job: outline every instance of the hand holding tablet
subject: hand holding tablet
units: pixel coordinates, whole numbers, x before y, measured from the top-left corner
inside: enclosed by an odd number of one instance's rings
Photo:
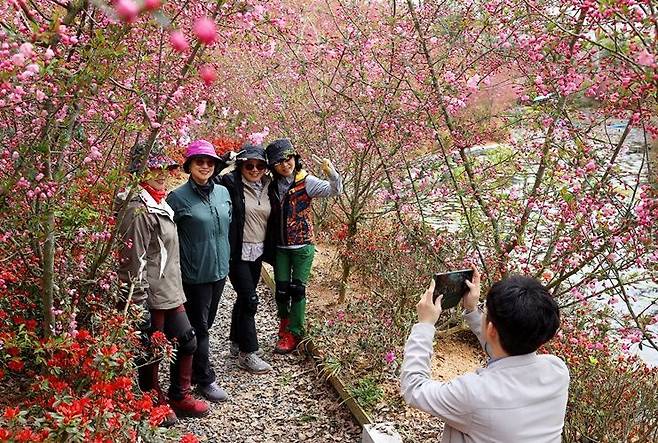
[[[442,310],[448,309],[457,306],[469,289],[465,280],[473,281],[474,269],[464,269],[443,273],[438,273],[434,275],[435,286],[433,296],[434,302],[441,294],[443,297],[441,303]]]

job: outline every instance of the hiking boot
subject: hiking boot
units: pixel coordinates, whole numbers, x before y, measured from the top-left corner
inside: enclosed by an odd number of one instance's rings
[[[274,350],[276,353],[285,354],[289,353],[295,350],[298,344],[298,339],[290,332],[286,331],[282,337],[278,341]]]
[[[284,334],[287,330],[287,328],[289,324],[289,319],[287,318],[281,318],[280,321],[278,333],[278,337],[281,338],[282,338]]]
[[[178,421],[176,413],[175,413],[169,404],[170,410],[167,414],[164,419],[159,425],[160,427],[167,428],[174,426]]]
[[[162,390],[158,386],[158,388],[150,390],[149,393],[151,396],[155,405],[160,406],[165,405],[169,406],[169,411],[166,415],[164,419],[158,426],[168,428],[176,424],[178,420],[176,415],[168,403],[168,399]]]
[[[264,361],[258,356],[256,352],[250,353],[246,353],[240,352],[238,356],[237,366],[248,371],[253,374],[264,374],[272,370],[272,367],[268,363]]]
[[[182,417],[205,417],[209,412],[209,406],[205,401],[196,399],[188,393],[183,396],[181,400],[170,400],[169,404],[177,416]]]
[[[239,345],[235,342],[231,341],[230,344],[229,356],[232,358],[238,357],[239,352],[240,353],[239,349]],[[255,352],[255,353],[258,357],[262,357],[265,353],[263,349],[262,348],[258,348]]]
[[[218,386],[216,382],[210,383],[212,384],[201,386],[203,385],[197,385],[197,391],[204,397],[208,400],[215,403],[220,402],[226,401],[228,398],[228,394],[222,388]]]

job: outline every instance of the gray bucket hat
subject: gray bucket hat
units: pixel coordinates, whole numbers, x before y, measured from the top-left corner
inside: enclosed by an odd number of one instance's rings
[[[236,161],[239,164],[247,160],[259,160],[265,162],[267,162],[265,155],[265,149],[260,145],[255,145],[247,143],[242,146],[241,151],[237,152]]]
[[[288,157],[293,155],[297,157],[297,154],[289,138],[283,138],[275,140],[268,145],[265,151],[266,153],[267,161],[270,167],[272,167],[276,164],[287,159]]]

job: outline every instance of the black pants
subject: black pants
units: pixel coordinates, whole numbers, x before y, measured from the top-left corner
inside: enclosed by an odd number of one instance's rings
[[[199,284],[189,284],[183,283],[183,288],[187,299],[185,306],[190,322],[196,332],[197,346],[193,360],[192,384],[198,384],[204,386],[215,382],[215,374],[210,364],[209,357],[209,331],[213,324],[215,319],[219,303],[226,280],[225,278],[215,282]]]
[[[253,262],[238,260],[232,261],[229,276],[232,284],[237,294],[237,298],[232,311],[232,318],[229,339],[238,344],[240,351],[247,353],[253,352],[259,349],[255,321],[255,315],[257,311],[259,301],[256,289],[259,281],[262,261],[260,258]]]

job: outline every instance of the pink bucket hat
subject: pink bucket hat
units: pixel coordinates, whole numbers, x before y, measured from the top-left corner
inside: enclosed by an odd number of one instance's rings
[[[212,158],[216,160],[218,164],[221,160],[219,156],[217,156],[214,146],[209,142],[203,139],[199,139],[194,141],[187,146],[185,154],[185,161],[183,165],[183,170],[187,173],[189,173],[189,165],[192,158],[197,157],[204,156]]]

